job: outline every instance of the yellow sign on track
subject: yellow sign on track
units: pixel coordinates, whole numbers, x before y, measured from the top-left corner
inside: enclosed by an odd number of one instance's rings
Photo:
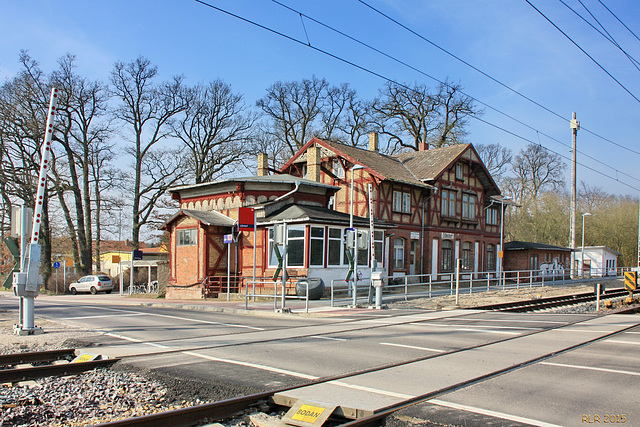
[[[637,289],[637,273],[635,272],[625,272],[624,275],[625,283],[625,287],[627,290],[634,291]]]
[[[313,402],[305,402],[298,400],[291,408],[283,418],[283,421],[286,423],[303,427],[321,427],[337,407],[334,406],[328,406],[321,403]]]

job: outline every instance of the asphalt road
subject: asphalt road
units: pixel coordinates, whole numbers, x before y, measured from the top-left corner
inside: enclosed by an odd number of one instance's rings
[[[214,382],[231,382],[261,389],[271,389],[293,384],[301,384],[311,379],[346,373],[505,340],[515,339],[531,333],[591,319],[591,315],[490,313],[470,311],[431,312],[415,310],[351,310],[325,317],[309,317],[263,312],[249,316],[231,312],[208,311],[201,307],[189,310],[167,307],[128,305],[112,295],[85,298],[39,296],[36,303],[36,315],[95,329],[97,334],[86,339],[95,342],[100,353],[115,356],[141,354],[126,361],[131,364],[153,370],[171,371],[178,377],[204,379]],[[640,425],[638,386],[640,379],[637,354],[640,349],[640,328],[636,327],[616,336],[581,347],[439,397],[434,401],[404,410],[404,416],[458,425],[564,425],[619,424]],[[506,344],[496,353],[485,352],[481,360],[467,359],[470,365],[496,362],[508,355],[510,348]],[[567,341],[587,341],[599,333],[583,328],[578,324],[567,332]],[[442,364],[433,379],[440,381],[468,366]],[[0,298],[0,309],[13,310],[17,306],[13,298]],[[397,390],[412,390],[420,388],[405,378]],[[381,391],[392,385],[377,384]]]

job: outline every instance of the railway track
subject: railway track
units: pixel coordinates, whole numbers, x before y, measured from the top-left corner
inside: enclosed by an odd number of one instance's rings
[[[0,355],[0,383],[17,383],[15,382],[34,380],[40,378],[54,376],[63,376],[79,374],[100,367],[108,367],[120,360],[116,358],[82,361],[84,360],[73,361],[75,358],[75,349],[63,349],[59,350],[53,350]]]
[[[278,396],[289,391],[312,386],[343,382],[347,382],[351,378],[368,374],[373,374],[401,367],[418,368],[420,362],[471,352],[490,346],[544,333],[552,330],[566,328],[589,322],[585,320],[577,320],[542,330],[525,333],[516,337],[506,338],[468,347],[389,364],[346,374],[313,380],[300,386],[289,387],[217,402],[106,423],[98,426],[105,427],[176,426],[190,426],[203,422],[218,422],[231,417],[252,407],[266,403],[273,406],[282,401]],[[626,332],[637,327],[639,323],[635,323],[630,326],[584,341],[574,343],[547,353],[536,355],[526,360],[449,385],[427,393],[412,397],[382,408],[375,413],[362,416],[352,412],[348,417],[338,409],[328,421],[332,426],[376,426],[381,424],[384,419],[403,409],[485,381],[591,344]],[[287,403],[286,407],[294,406]]]
[[[563,307],[574,306],[595,302],[598,299],[594,292],[585,293],[562,296],[505,303],[494,304],[483,306],[473,307],[476,309],[492,311],[513,312],[521,313],[546,310]],[[612,300],[622,298],[629,295],[629,291],[616,289],[603,292],[600,297],[601,301]]]

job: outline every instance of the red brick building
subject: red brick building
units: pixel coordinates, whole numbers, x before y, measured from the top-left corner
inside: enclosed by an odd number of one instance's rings
[[[522,271],[536,271],[545,276],[551,276],[555,277],[569,275],[570,273],[572,254],[573,250],[569,248],[539,243],[515,241],[505,243],[504,271],[507,276],[514,276],[514,274],[508,272]]]
[[[241,284],[252,276],[254,252],[253,231],[233,232],[237,239],[230,249],[222,237],[235,231],[239,207],[252,207],[256,210],[257,226],[255,253],[257,277],[268,277],[276,270],[273,249],[273,225],[287,222],[287,239],[290,250],[287,257],[288,273],[294,276],[322,277],[326,283],[333,279],[344,279],[348,266],[343,237],[353,215],[354,227],[372,236],[369,248],[358,252],[358,265],[368,273],[372,251],[378,264],[384,267],[390,276],[417,275],[447,275],[454,271],[456,258],[461,258],[463,268],[469,272],[492,271],[496,269],[500,216],[499,190],[471,144],[465,144],[388,156],[377,151],[377,135],[372,134],[368,150],[313,138],[274,175],[267,175],[266,156],[259,155],[258,176],[178,187],[170,190],[173,198],[179,201],[181,210],[164,225],[171,235],[171,278],[168,294],[198,297],[202,294],[202,283],[211,280],[223,281],[227,274],[242,277]],[[370,217],[374,218],[373,233],[370,233]]]

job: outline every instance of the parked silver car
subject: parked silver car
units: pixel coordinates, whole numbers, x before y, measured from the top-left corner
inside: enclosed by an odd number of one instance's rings
[[[102,274],[92,275],[82,277],[76,282],[71,283],[69,286],[69,291],[74,295],[80,292],[90,292],[93,294],[103,291],[108,294],[112,292],[113,286],[112,280],[109,276]]]

